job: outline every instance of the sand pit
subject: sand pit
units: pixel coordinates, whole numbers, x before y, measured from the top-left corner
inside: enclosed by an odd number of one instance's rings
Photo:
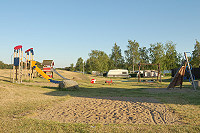
[[[117,124],[125,124],[123,123],[130,124],[134,123],[137,124],[179,124],[180,117],[176,114],[165,105],[160,103],[156,99],[150,98],[144,98],[146,97],[140,98],[114,97],[96,98],[73,97],[68,100],[59,104],[54,105],[52,108],[42,109],[44,110],[38,110],[29,117],[37,119],[57,121],[67,123],[86,123]]]

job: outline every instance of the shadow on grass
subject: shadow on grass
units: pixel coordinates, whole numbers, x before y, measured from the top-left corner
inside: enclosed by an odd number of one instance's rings
[[[194,91],[191,89],[185,89],[183,88],[182,90],[178,89],[174,89],[168,90],[165,88],[152,88],[153,92],[152,93],[151,88],[142,88],[142,84],[140,88],[133,89],[123,88],[112,88],[108,87],[94,88],[88,88],[82,87],[77,90],[60,90],[56,87],[42,87],[45,88],[52,89],[55,91],[44,93],[45,95],[56,96],[65,96],[69,95],[75,97],[83,97],[90,98],[107,99],[114,100],[127,101],[142,102],[153,103],[157,103],[160,101],[164,103],[175,104],[183,104],[181,105],[187,104],[196,105],[200,105],[200,91]]]

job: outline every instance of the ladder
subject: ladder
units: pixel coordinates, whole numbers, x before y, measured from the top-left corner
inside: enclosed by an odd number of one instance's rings
[[[190,78],[192,81],[192,85],[195,91],[196,89],[196,88],[192,74],[190,66],[187,55],[187,52],[184,52],[184,54],[189,71],[190,77]]]

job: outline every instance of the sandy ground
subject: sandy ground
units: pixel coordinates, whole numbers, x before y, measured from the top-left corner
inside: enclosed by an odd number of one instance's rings
[[[96,98],[73,97],[68,100],[62,103],[54,105],[54,107],[36,111],[35,113],[30,116],[32,118],[57,121],[67,123],[90,123],[113,124],[120,124],[125,123],[132,124],[130,123],[141,124],[178,124],[180,119],[173,111],[163,104],[159,103],[156,99],[143,97],[141,98],[116,97]]]

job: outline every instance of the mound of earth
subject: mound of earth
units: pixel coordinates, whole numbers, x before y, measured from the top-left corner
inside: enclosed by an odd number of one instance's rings
[[[59,83],[59,88],[62,89],[78,89],[79,87],[77,82],[72,80],[64,80]]]
[[[75,80],[75,81],[82,80],[89,80],[89,78],[85,75],[84,75],[81,73],[68,71],[62,70],[57,70],[61,75],[68,79]],[[57,76],[59,78],[56,74],[54,75]]]
[[[113,97],[99,98],[89,98],[77,97],[73,97],[68,100],[62,103],[55,105],[51,108],[46,109],[37,111],[29,117],[38,119],[47,120],[57,121],[67,123],[91,123],[114,124],[121,124],[125,123],[132,124],[132,123],[139,124],[179,124],[180,117],[176,114],[165,105],[160,103],[156,99],[148,98],[131,98],[123,97],[117,98],[119,97],[111,98]]]

